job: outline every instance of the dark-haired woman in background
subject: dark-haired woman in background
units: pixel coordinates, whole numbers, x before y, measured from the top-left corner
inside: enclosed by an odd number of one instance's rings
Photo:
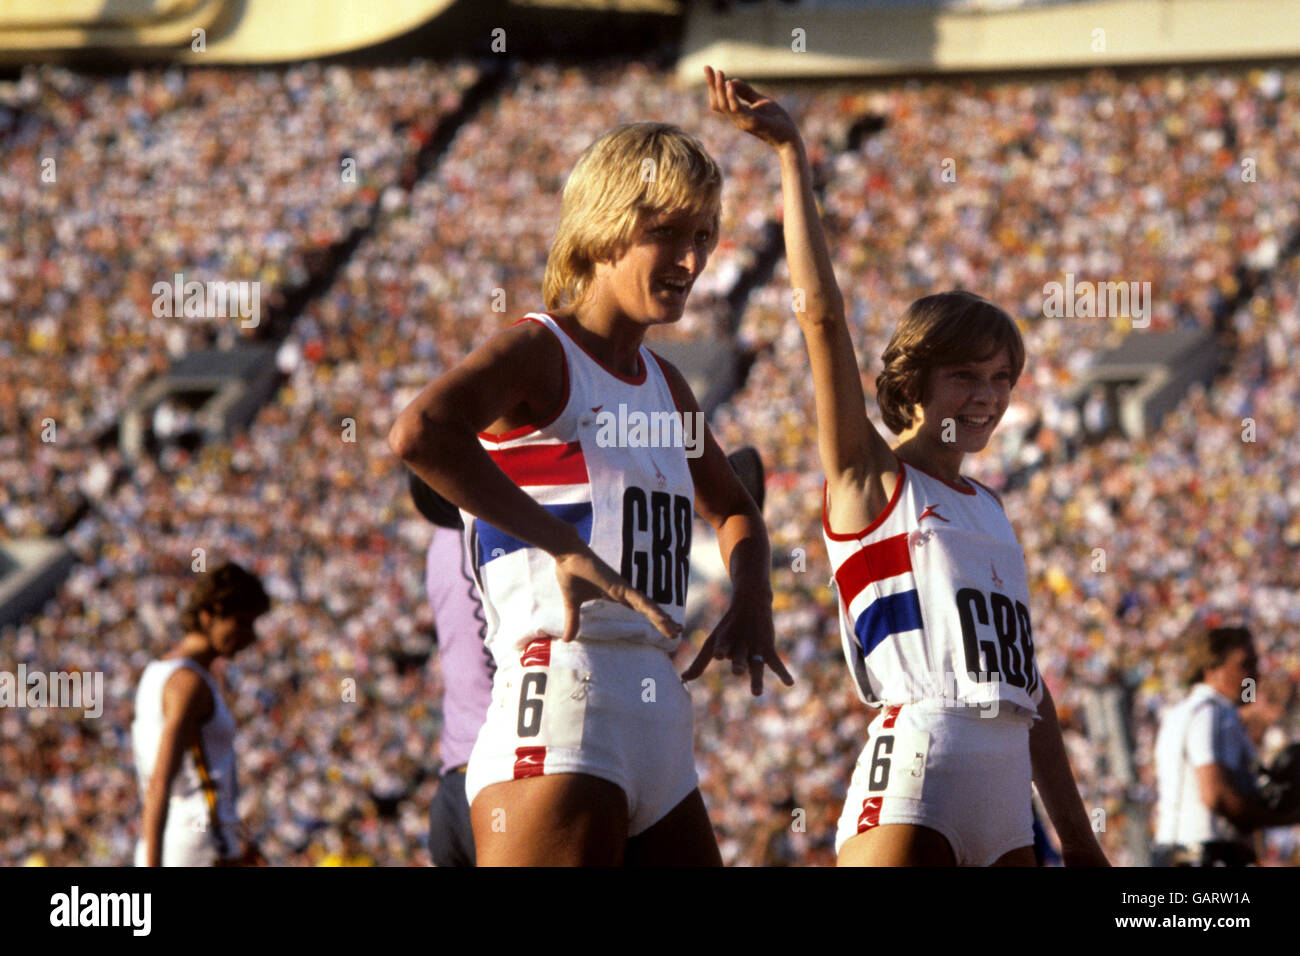
[[[165,654],[145,667],[138,686],[132,730],[133,747],[143,806],[143,822],[135,858],[136,866],[256,865],[263,862],[256,846],[242,842],[236,807],[238,788],[234,745],[235,721],[209,668],[217,658],[230,658],[255,642],[254,621],[269,610],[270,601],[258,578],[231,561],[202,575],[181,617],[185,636]]]

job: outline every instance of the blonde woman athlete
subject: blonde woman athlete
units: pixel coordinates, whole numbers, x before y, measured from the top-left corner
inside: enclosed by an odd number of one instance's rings
[[[730,607],[683,678],[699,676],[710,659],[727,658],[760,694],[765,666],[792,684],[773,644],[769,543],[760,515],[714,439],[682,374],[641,344],[650,327],[680,320],[690,291],[717,242],[721,178],[717,165],[694,137],[666,124],[642,123],[617,128],[596,141],[581,156],[564,189],[561,221],[548,258],[544,287],[546,311],[530,313],[431,384],[400,414],[389,435],[390,447],[436,491],[462,508],[488,623],[487,642],[497,664],[491,706],[468,765],[466,783],[479,865],[636,864],[721,864],[718,848],[697,783],[690,697],[672,664],[684,618],[693,512],[712,524],[734,588]]]

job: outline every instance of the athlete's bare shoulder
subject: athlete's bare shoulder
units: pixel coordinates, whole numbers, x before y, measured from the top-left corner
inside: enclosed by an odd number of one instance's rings
[[[554,332],[542,322],[531,315],[522,318],[498,332],[494,339],[502,351],[534,350],[553,357],[562,355],[562,348]],[[553,313],[550,318],[556,319]]]
[[[839,484],[828,483],[829,506],[827,510],[827,517],[832,533],[855,534],[874,522],[884,513],[895,494],[901,477],[899,461],[893,450],[881,440],[875,453],[860,473],[845,477]]]
[[[485,347],[492,350],[487,360],[492,369],[492,377],[522,387],[519,403],[485,430],[490,434],[502,434],[552,418],[562,409],[566,394],[566,365],[563,347],[553,331],[539,321],[524,319],[498,333]]]
[[[174,715],[183,721],[191,721],[196,724],[206,722],[212,715],[215,709],[215,703],[210,689],[207,683],[199,673],[191,667],[182,666],[169,676],[163,688],[163,708],[165,717],[170,718]]]

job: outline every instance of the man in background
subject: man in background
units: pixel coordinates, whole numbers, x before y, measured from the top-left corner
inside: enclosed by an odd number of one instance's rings
[[[1155,864],[1159,865],[1238,866],[1256,862],[1252,833],[1262,828],[1300,823],[1300,810],[1285,812],[1271,809],[1260,795],[1256,780],[1256,751],[1237,710],[1253,699],[1258,663],[1251,632],[1242,627],[1201,627],[1192,632],[1186,647],[1190,693],[1183,701],[1169,709],[1162,718],[1155,751],[1158,790]]]

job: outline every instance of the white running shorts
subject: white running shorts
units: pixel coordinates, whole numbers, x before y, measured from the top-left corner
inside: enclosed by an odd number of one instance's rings
[[[491,784],[534,776],[567,773],[588,774],[617,784],[627,796],[630,836],[639,835],[660,820],[698,787],[693,748],[693,711],[690,697],[667,652],[654,646],[620,642],[592,642],[537,639],[518,656],[498,660],[491,705],[468,764],[465,790],[471,806],[478,793]]]
[[[982,710],[923,703],[887,706],[871,725],[868,740],[857,762],[837,831],[836,854],[849,839],[876,826],[901,823],[921,825],[940,832],[949,842],[958,866],[988,866],[1010,850],[1033,845],[1031,797],[1032,775],[1028,736],[1032,719],[1003,708],[996,717],[981,717]]]

